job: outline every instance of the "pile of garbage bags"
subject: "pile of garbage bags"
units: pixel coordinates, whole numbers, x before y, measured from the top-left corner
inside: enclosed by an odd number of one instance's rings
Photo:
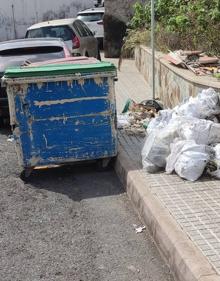
[[[143,168],[150,173],[155,173],[161,170],[165,170],[169,174],[176,172],[180,177],[190,181],[195,181],[199,179],[205,171],[211,175],[220,179],[220,104],[219,95],[211,88],[201,92],[197,97],[190,97],[189,99],[173,109],[168,109],[159,111],[159,115],[150,122],[147,129],[147,137],[142,152],[142,158]]]

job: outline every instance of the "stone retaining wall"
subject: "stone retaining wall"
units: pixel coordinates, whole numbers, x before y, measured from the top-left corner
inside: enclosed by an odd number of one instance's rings
[[[157,52],[156,57],[156,97],[160,98],[166,107],[173,107],[180,103],[186,98],[197,95],[202,89],[206,89],[210,87],[215,88],[220,94],[220,80],[212,77],[204,76],[197,76],[189,70],[182,69],[172,65],[170,63],[163,59],[163,54]],[[143,75],[146,80],[150,86],[152,79],[151,64],[152,58],[150,49],[144,46],[138,46],[135,51],[135,57],[136,65],[139,70]]]

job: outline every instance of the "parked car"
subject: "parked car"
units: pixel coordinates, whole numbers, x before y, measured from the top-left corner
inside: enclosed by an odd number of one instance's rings
[[[97,8],[93,8],[82,11],[78,13],[77,18],[84,22],[89,28],[97,39],[100,47],[103,47],[104,31],[103,20],[105,9],[104,7],[101,7]]]
[[[52,37],[62,38],[69,48],[73,56],[83,56],[94,57],[100,59],[100,55],[97,40],[94,36],[92,32],[86,25],[86,24],[78,19],[71,18],[69,19],[54,20],[43,22],[33,25],[27,29],[26,38]]]
[[[6,69],[11,66],[17,66],[22,65],[26,63],[32,62],[36,62],[54,59],[66,58],[71,56],[69,50],[65,44],[62,39],[43,39],[26,39],[7,41],[0,43],[0,79],[3,76]],[[0,124],[2,125],[5,119],[9,117],[8,104],[6,89],[2,84],[0,87]]]

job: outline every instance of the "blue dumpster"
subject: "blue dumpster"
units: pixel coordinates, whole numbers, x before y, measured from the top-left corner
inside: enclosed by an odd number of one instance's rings
[[[9,103],[10,117],[14,137],[16,142],[18,157],[27,177],[34,167],[54,165],[86,160],[102,159],[108,160],[117,154],[116,106],[114,87],[114,79],[116,76],[116,70],[114,65],[110,63],[100,62],[95,62],[88,64],[65,64],[49,65],[30,67],[10,68],[5,72],[4,80],[7,86],[7,91]]]

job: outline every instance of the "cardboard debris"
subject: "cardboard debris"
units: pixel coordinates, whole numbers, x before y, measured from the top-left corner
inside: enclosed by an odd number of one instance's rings
[[[219,76],[215,74],[220,73],[220,61],[218,57],[210,57],[200,51],[185,51],[179,50],[177,51],[171,52],[168,54],[164,56],[164,59],[175,65],[183,68],[188,69],[197,75],[211,75],[217,77]]]

